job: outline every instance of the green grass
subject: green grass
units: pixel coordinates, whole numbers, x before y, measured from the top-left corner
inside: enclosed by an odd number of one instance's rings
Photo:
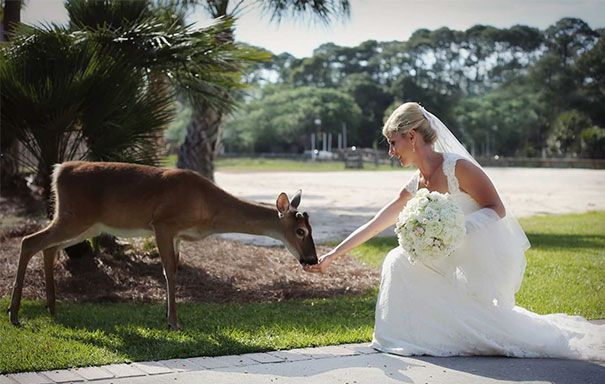
[[[538,313],[564,313],[581,315],[590,319],[605,319],[605,212],[592,212],[586,214],[554,216],[539,216],[522,220],[521,223],[527,234],[532,246],[526,254],[528,262],[522,286],[516,297],[519,305]]]
[[[251,158],[219,158],[215,163],[217,171],[226,172],[317,172],[340,171],[346,170],[343,161],[305,161],[299,160],[277,159]],[[398,165],[392,167],[387,164],[381,164],[377,166],[366,162],[360,171],[393,170],[398,170],[402,168]],[[173,155],[166,158],[162,163],[163,166],[174,167],[176,163],[176,156]]]
[[[284,302],[264,304],[235,304],[181,303],[179,309],[182,332],[167,331],[163,305],[159,303],[108,303],[96,304],[58,303],[58,317],[53,321],[46,312],[42,301],[24,301],[20,312],[23,326],[19,328],[11,326],[6,315],[0,317],[0,373],[51,369],[122,362],[208,355],[236,354],[257,351],[368,341],[372,333],[376,289],[362,296]],[[539,216],[521,220],[533,246],[527,254],[528,264],[523,285],[517,296],[518,304],[539,313],[565,312],[591,318],[605,318],[605,299],[603,287],[605,279],[605,211],[577,215]],[[396,244],[395,238],[382,238],[373,240],[355,250],[354,255],[370,265],[378,266],[387,251]],[[0,298],[0,308],[8,307],[8,297]]]
[[[229,304],[183,303],[178,306],[182,331],[174,332],[167,330],[164,315],[164,306],[160,304],[124,303],[89,304],[61,303],[54,322],[46,312],[42,302],[24,301],[20,312],[23,326],[19,328],[12,326],[4,315],[0,323],[0,373],[51,369],[122,362],[244,353],[248,352],[366,341],[371,338],[375,291],[363,296],[334,299],[322,299],[263,304]],[[1,309],[8,307],[8,298],[0,300]]]

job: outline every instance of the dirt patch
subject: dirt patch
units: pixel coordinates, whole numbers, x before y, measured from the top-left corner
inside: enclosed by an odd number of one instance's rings
[[[208,239],[193,243],[182,243],[180,264],[177,276],[177,300],[203,302],[271,302],[296,298],[316,298],[331,297],[346,294],[360,294],[376,286],[379,278],[379,270],[366,266],[347,256],[337,261],[325,275],[305,273],[294,257],[283,247],[268,247],[248,245],[237,242],[215,238]],[[74,260],[61,253],[55,264],[56,295],[58,300],[82,301],[163,301],[165,296],[165,282],[159,257],[149,241],[137,241],[123,244],[118,252],[102,252],[94,257],[86,257]],[[10,295],[18,261],[21,237],[42,228],[47,222],[39,216],[26,215],[24,208],[17,199],[0,198],[0,297]],[[44,299],[45,293],[42,256],[38,254],[29,262],[22,297]],[[318,255],[328,250],[324,247],[318,247]]]

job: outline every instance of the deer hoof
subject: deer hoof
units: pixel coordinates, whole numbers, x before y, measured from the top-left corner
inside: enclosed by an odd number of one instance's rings
[[[168,326],[169,330],[176,331],[180,330],[181,328],[179,324],[177,323],[175,324],[168,324]]]

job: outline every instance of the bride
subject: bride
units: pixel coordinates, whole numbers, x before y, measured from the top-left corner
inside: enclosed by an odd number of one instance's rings
[[[461,245],[452,255],[435,261],[410,263],[403,249],[398,247],[389,252],[383,262],[379,295],[377,300],[372,347],[382,351],[402,355],[452,356],[457,355],[500,355],[520,357],[542,357],[605,360],[605,327],[592,324],[580,317],[561,314],[539,315],[515,305],[515,295],[521,284],[525,268],[524,252],[529,248],[529,243],[521,227],[502,202],[495,188],[480,166],[441,121],[417,103],[410,102],[402,105],[393,112],[383,127],[383,134],[389,142],[389,155],[397,157],[403,166],[415,165],[418,170],[396,198],[379,211],[371,220],[357,229],[332,250],[320,258],[318,265],[304,267],[309,272],[323,272],[338,258],[395,223],[400,212],[420,188],[449,194],[465,215],[466,236]]]

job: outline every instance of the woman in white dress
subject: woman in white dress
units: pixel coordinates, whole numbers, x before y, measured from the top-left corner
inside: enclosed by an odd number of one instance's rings
[[[479,165],[440,120],[416,103],[405,103],[395,110],[383,127],[383,134],[389,142],[389,155],[398,158],[403,166],[415,165],[418,170],[396,198],[379,211],[371,220],[357,229],[332,250],[320,258],[317,265],[305,267],[308,272],[324,272],[335,260],[395,223],[401,210],[420,188],[451,194],[452,198],[464,212],[467,234],[461,245],[452,255],[436,261],[410,263],[403,249],[398,247],[389,252],[383,263],[380,289],[376,307],[375,326],[372,346],[378,350],[401,355],[453,356],[458,355],[501,355],[521,357],[545,357],[605,360],[605,327],[592,324],[580,317],[561,314],[539,315],[515,305],[515,295],[521,284],[525,267],[524,253],[530,245],[519,224],[506,208],[492,183]]]

